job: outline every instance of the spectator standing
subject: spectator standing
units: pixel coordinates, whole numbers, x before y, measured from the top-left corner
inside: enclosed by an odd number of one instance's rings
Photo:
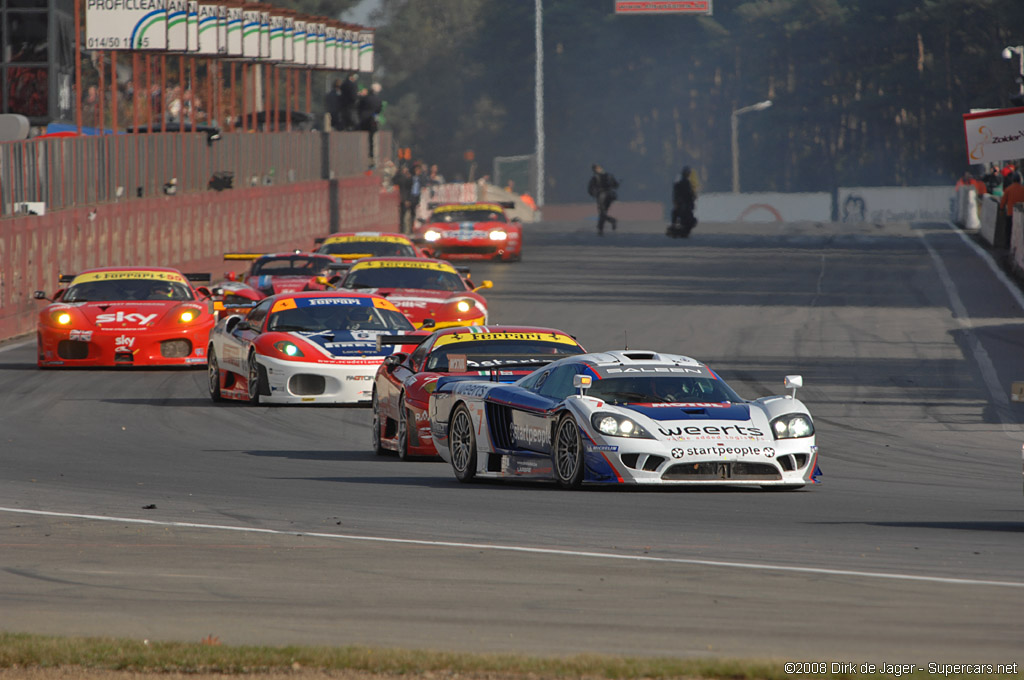
[[[1022,183],[1022,177],[1020,172],[1014,172],[1011,176],[1011,183],[1004,190],[999,203],[1002,212],[1007,220],[1008,226],[1012,218],[1014,205],[1024,202],[1024,183]]]
[[[339,103],[341,114],[341,122],[343,129],[351,131],[359,128],[357,112],[357,107],[359,99],[359,95],[357,83],[358,74],[354,72],[341,82],[339,89]]]
[[[431,164],[428,178],[430,185],[436,185],[445,184],[445,178],[439,171],[438,164]]]
[[[411,233],[411,228],[407,228],[407,218],[411,221],[415,207],[412,197],[413,176],[411,174],[408,165],[402,164],[393,179],[392,184],[397,187],[399,194],[399,229],[401,233]]]
[[[337,131],[341,131],[345,129],[345,122],[343,116],[343,108],[341,102],[341,90],[343,82],[342,79],[336,79],[325,97],[325,109],[330,116],[331,124],[331,128]]]
[[[673,184],[672,193],[673,210],[672,215],[672,221],[669,231],[669,235],[687,237],[696,225],[695,211],[696,193],[692,180],[692,173],[690,168],[687,166],[682,169],[681,174]]]
[[[359,121],[359,129],[368,133],[369,151],[369,158],[374,159],[374,137],[378,128],[377,117],[382,112],[382,101],[380,97],[381,85],[374,82],[369,89],[362,90],[357,109]]]
[[[617,220],[608,214],[609,207],[617,198],[617,190],[619,183],[611,173],[606,173],[600,164],[594,163],[592,167],[593,174],[588,185],[588,192],[596,201],[598,212],[597,232],[599,236],[603,236],[605,222],[610,222],[614,231],[617,227]]]

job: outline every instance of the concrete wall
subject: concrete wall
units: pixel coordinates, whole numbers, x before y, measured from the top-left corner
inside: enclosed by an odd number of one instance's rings
[[[93,267],[127,264],[175,267],[188,272],[210,272],[216,281],[226,268],[221,256],[228,251],[270,252],[295,248],[312,249],[314,239],[331,231],[331,181],[317,181],[283,186],[260,187],[147,199],[50,212],[44,215],[9,218],[0,221],[0,340],[35,330],[37,312],[43,303],[32,299],[33,290],[45,290],[50,295],[58,287],[58,276]],[[336,200],[340,229],[397,231],[397,193],[382,193],[377,177],[361,176],[337,181]]]

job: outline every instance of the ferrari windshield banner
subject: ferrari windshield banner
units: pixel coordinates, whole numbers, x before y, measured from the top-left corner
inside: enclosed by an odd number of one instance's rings
[[[409,260],[410,261],[371,261],[357,264],[352,267],[352,271],[374,268],[394,268],[423,269],[448,272],[453,273],[458,273],[452,266],[437,262],[417,262]]]
[[[71,285],[76,285],[80,283],[95,281],[112,280],[128,280],[141,279],[174,281],[176,282],[187,283],[186,278],[181,274],[174,272],[150,271],[102,271],[88,273],[77,276],[72,280]]]
[[[980,164],[1024,158],[1024,106],[963,115],[966,139],[966,145],[969,164]]]
[[[167,0],[86,0],[86,48],[92,50],[167,50]]]
[[[378,236],[336,236],[325,239],[323,243],[325,245],[339,243],[356,243],[369,242],[378,243],[378,242],[407,244],[410,241],[405,237],[382,234]]]

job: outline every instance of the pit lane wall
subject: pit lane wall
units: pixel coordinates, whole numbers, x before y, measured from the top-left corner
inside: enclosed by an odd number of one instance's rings
[[[0,221],[0,340],[35,331],[36,315],[43,303],[32,298],[33,290],[44,290],[50,295],[57,289],[59,275],[99,266],[130,265],[172,266],[187,272],[209,272],[217,282],[230,267],[221,260],[225,251],[268,252],[312,247],[316,237],[324,236],[330,229],[332,210],[336,210],[340,229],[397,231],[398,211],[397,192],[383,192],[377,176],[358,176],[334,181],[319,181],[126,201],[9,218]],[[332,207],[331,187],[337,185]]]

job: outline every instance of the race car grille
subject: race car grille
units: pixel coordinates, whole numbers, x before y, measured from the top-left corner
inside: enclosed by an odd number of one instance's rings
[[[662,479],[669,480],[707,481],[722,480],[749,480],[768,481],[781,479],[781,475],[771,464],[738,462],[703,462],[699,463],[686,463],[673,465],[662,475]]]
[[[489,424],[489,428],[495,448],[503,449],[507,450],[515,448],[511,435],[511,410],[507,407],[487,402],[485,406],[487,419]]]
[[[779,456],[777,460],[781,468],[786,471],[794,471],[802,468],[806,466],[810,458],[810,454],[802,453],[800,454],[790,454]]]
[[[192,345],[190,341],[183,339],[163,340],[160,345],[161,356],[165,358],[181,358],[189,356],[192,351]]]
[[[89,349],[89,343],[84,341],[70,340],[63,340],[58,343],[57,352],[59,357],[63,359],[83,359],[87,358]]]
[[[634,454],[623,454],[621,457],[622,462],[629,468],[634,469],[648,471],[654,471],[667,459],[661,456]]]
[[[481,254],[492,253],[496,250],[496,246],[486,245],[482,246],[466,245],[449,245],[445,244],[438,249],[447,254]]]
[[[325,379],[322,375],[308,374],[296,374],[289,379],[288,388],[291,393],[298,396],[319,395],[324,393],[326,385]]]

